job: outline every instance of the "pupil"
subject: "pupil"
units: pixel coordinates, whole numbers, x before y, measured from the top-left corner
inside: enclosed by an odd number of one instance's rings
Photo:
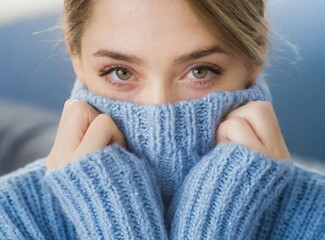
[[[194,76],[197,78],[204,78],[207,74],[208,72],[206,68],[198,68],[194,69]]]
[[[128,71],[121,69],[120,68],[117,72],[118,77],[122,80],[128,80],[130,77],[130,73]]]

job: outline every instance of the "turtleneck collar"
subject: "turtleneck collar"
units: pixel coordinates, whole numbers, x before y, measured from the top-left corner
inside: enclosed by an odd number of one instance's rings
[[[124,135],[128,145],[129,150],[139,157],[147,160],[152,167],[164,200],[167,201],[172,197],[175,191],[182,182],[188,172],[199,159],[210,151],[215,145],[215,132],[217,126],[225,115],[231,111],[250,101],[260,100],[265,101],[271,101],[271,96],[268,88],[262,75],[260,76],[250,88],[231,92],[217,92],[211,93],[200,99],[182,101],[171,104],[161,105],[156,106],[152,105],[139,105],[134,103],[114,100],[109,99],[91,92],[82,84],[77,80],[72,91],[71,97],[82,100],[91,105],[101,112],[110,115]]]

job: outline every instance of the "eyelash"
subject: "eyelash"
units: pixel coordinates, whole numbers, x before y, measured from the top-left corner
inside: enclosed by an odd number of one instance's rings
[[[98,76],[102,78],[103,78],[108,75],[115,71],[120,69],[125,70],[131,73],[131,71],[129,71],[129,69],[121,65],[115,65],[108,67],[106,66],[99,70]],[[127,87],[131,84],[127,83],[129,80],[122,81],[124,80],[122,80],[118,81],[110,79],[104,79],[112,85],[117,87],[120,88]]]
[[[132,78],[133,74],[127,67],[126,67],[122,65],[114,65],[108,67],[106,66],[100,69],[98,75],[99,77],[103,78],[115,71],[120,70],[125,70],[130,73]],[[223,75],[224,71],[220,67],[216,66],[198,65],[194,67],[190,69],[190,70],[182,79],[184,78],[195,69],[202,68],[202,69],[206,69],[219,77]],[[105,78],[106,81],[112,85],[117,87],[120,88],[126,88],[130,86],[131,85],[130,81],[137,81],[135,80],[116,80]],[[208,84],[217,77],[210,77],[207,81],[206,77],[203,79],[199,79],[191,80],[191,85],[196,86],[203,86]]]
[[[211,73],[218,76],[210,76],[207,80],[207,77],[206,77],[202,79],[194,79],[190,80],[190,84],[193,86],[197,86],[201,87],[209,84],[217,78],[218,78],[223,75],[224,71],[223,69],[222,69],[218,66],[199,65],[198,65],[190,69],[190,71],[183,77],[185,77],[195,69],[200,69],[198,68],[207,69],[210,73],[206,74],[208,75],[212,74]]]

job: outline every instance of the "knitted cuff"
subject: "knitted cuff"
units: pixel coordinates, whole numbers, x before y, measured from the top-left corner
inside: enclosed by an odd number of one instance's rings
[[[286,190],[271,206],[266,209],[261,218],[254,234],[254,239],[324,239],[325,235],[325,176],[312,172],[307,171],[298,167],[295,167],[295,171],[294,178],[286,188]]]
[[[155,184],[155,180],[144,162],[133,155],[118,145],[111,145],[100,151],[89,154],[59,170],[53,170],[47,173],[46,180],[59,200],[64,211],[74,224],[81,239],[166,239],[165,229],[162,216],[163,208],[158,188]]]
[[[62,212],[59,204],[48,185],[44,183],[44,175],[46,171],[46,166],[45,158],[30,164],[10,174],[0,178],[0,239],[12,240],[21,239],[69,239],[69,236],[76,236],[74,227]]]
[[[185,179],[181,188],[177,191],[167,215],[167,226],[170,231],[171,239],[250,239],[252,232],[255,228],[262,213],[269,205],[281,192],[288,182],[292,179],[293,173],[291,165],[286,162],[270,160],[263,154],[251,151],[243,146],[226,143],[217,145],[211,152],[200,160],[197,165],[193,167]]]

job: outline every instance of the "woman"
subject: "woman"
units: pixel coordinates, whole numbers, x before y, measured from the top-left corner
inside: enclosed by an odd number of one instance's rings
[[[0,192],[0,239],[11,239],[217,239],[322,239],[325,235],[325,200],[324,177],[301,169],[292,164],[272,107],[269,103],[270,96],[261,72],[267,45],[267,23],[264,17],[264,1],[258,0],[237,1],[207,0],[130,1],[118,0],[85,1],[65,0],[64,33],[77,78],[71,97],[65,104],[55,142],[49,156],[1,179]]]

